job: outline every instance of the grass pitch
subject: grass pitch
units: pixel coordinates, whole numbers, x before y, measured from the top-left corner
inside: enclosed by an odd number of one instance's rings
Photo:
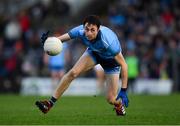
[[[26,96],[4,95],[0,95],[0,124],[7,125],[13,124],[20,125],[37,125],[35,124],[42,125],[51,125],[55,124],[58,125],[62,124],[67,125],[65,124],[72,125],[93,125],[91,124],[98,125],[117,125],[124,124],[122,125],[128,124],[128,125],[132,124],[141,125],[139,124],[146,125],[151,125],[155,124],[159,125],[163,125],[180,124],[180,94],[175,94],[171,95],[165,96],[160,96],[152,95],[154,96],[144,95],[129,95],[130,103],[128,108],[126,109],[127,115],[123,117],[117,117],[113,110],[113,106],[109,105],[106,101],[104,97],[96,96],[98,97],[77,97],[63,96],[56,104],[51,110],[48,114],[44,115],[38,110],[34,104],[36,100],[40,100],[45,99],[45,97],[33,96]]]

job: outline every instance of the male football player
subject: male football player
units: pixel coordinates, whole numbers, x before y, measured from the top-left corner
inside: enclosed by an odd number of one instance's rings
[[[69,32],[62,35],[58,37],[62,42],[65,42],[71,39],[78,38],[80,38],[87,47],[86,51],[83,54],[73,67],[73,68],[68,71],[62,78],[53,95],[49,100],[41,101],[36,101],[37,106],[43,113],[47,113],[53,106],[57,100],[61,97],[64,92],[69,86],[74,79],[77,78],[80,73],[88,71],[88,70],[93,68],[96,64],[100,64],[103,68],[106,75],[107,91],[106,98],[109,103],[113,105],[117,115],[121,116],[125,115],[125,107],[128,107],[128,102],[127,92],[126,94],[128,80],[127,69],[127,65],[122,54],[122,50],[121,47],[120,42],[118,38],[114,32],[108,28],[104,26],[102,26],[98,16],[94,15],[90,15],[84,18],[83,24],[76,27],[70,30]],[[120,67],[121,69],[121,78],[122,84],[121,89],[118,94]],[[48,35],[48,33],[44,33],[41,38],[43,43],[47,39]]]

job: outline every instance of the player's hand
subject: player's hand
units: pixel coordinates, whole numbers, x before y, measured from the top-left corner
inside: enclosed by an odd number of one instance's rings
[[[48,29],[48,31],[42,34],[41,37],[41,42],[44,46],[44,43],[48,37],[50,31]]]
[[[123,106],[124,104],[126,108],[127,107],[128,107],[129,100],[126,92],[126,89],[122,88],[121,87],[120,93],[119,91],[117,98],[116,99],[117,101],[120,97],[122,101]]]

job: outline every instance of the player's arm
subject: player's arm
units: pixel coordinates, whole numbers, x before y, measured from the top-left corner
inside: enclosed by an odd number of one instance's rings
[[[126,88],[125,89],[127,88],[128,78],[128,68],[124,58],[121,52],[119,53],[115,56],[115,60],[120,64],[121,68],[121,74],[122,84],[122,88]]]
[[[60,36],[56,38],[60,39],[63,43],[64,42],[70,40],[71,38],[68,33],[66,33]],[[42,34],[41,37],[41,42],[44,46],[44,43],[49,36],[50,31],[48,29],[48,31]]]
[[[121,89],[118,94],[116,98],[117,101],[119,98],[121,98],[122,102],[122,104],[126,106],[127,108],[128,106],[129,101],[128,98],[127,93],[126,93],[128,81],[128,68],[124,58],[121,52],[119,53],[115,56],[115,60],[120,64],[121,68],[121,75],[122,85]]]
[[[57,38],[59,39],[63,42],[70,40],[71,38],[68,33],[66,33],[58,37]]]
[[[82,25],[75,27],[69,31],[69,32],[62,35],[58,37],[62,42],[65,42],[71,39],[73,39],[79,37],[79,31],[84,28],[83,27]]]
[[[81,26],[78,26],[70,30],[69,32],[62,35],[58,37],[57,38],[61,40],[63,42],[65,42],[71,39],[77,38],[79,35],[79,30],[83,28],[83,25],[79,25]],[[50,31],[48,31],[44,33],[41,35],[41,42],[44,46],[45,39],[46,40],[49,36]]]

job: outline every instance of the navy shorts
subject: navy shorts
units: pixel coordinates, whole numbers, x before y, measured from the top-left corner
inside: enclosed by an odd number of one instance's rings
[[[111,58],[105,59],[99,56],[98,53],[93,51],[89,49],[86,50],[86,51],[92,58],[96,64],[100,64],[103,68],[106,74],[119,74],[120,72],[120,66],[114,58]]]

